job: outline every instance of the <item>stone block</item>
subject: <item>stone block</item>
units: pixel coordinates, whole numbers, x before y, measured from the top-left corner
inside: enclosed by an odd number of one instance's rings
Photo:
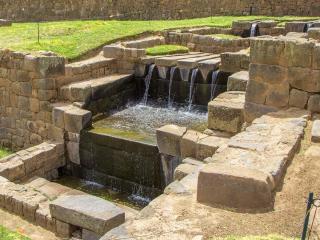
[[[244,119],[244,108],[245,96],[244,92],[239,92],[233,91],[235,92],[230,92],[222,93],[212,101],[208,105],[208,128],[211,129],[218,130],[235,133],[239,132],[241,130]]]
[[[262,172],[245,168],[237,167],[233,167],[215,164],[209,164],[199,171],[198,183],[197,200],[201,203],[217,206],[222,206],[235,209],[243,210],[270,209],[272,202],[272,189],[270,185],[270,180],[268,175]]]
[[[92,114],[90,111],[85,110],[75,107],[74,107],[67,109],[64,113],[64,120],[65,130],[68,131],[75,133],[80,133],[81,130],[90,125]]]
[[[247,101],[245,103],[245,109],[244,114],[245,122],[251,123],[249,122],[251,122],[255,119],[260,117],[268,113],[278,111],[278,108],[273,107],[262,104],[258,104]]]
[[[265,103],[269,88],[269,85],[265,83],[261,82],[253,81],[254,80],[250,81],[249,81],[247,86],[245,100],[247,101],[245,102],[250,102],[258,104],[265,104]]]
[[[308,100],[309,98],[309,94],[307,92],[298,90],[299,89],[292,89],[290,92],[289,102],[289,106],[294,107],[300,108],[304,109],[307,105]]]
[[[179,181],[183,179],[186,176],[192,173],[196,172],[199,167],[195,165],[184,163],[182,164],[181,164],[175,169],[174,174],[174,180],[178,180]]]
[[[286,41],[285,46],[285,54],[287,61],[287,66],[291,67],[295,67],[310,68],[312,64],[312,58],[314,46],[315,44],[312,42],[310,42],[305,39],[300,39],[302,40],[298,40]]]
[[[74,229],[70,224],[57,220],[56,221],[56,230],[57,236],[61,237],[62,238],[70,238],[72,233]]]
[[[308,68],[292,67],[288,69],[288,78],[290,83],[292,87],[305,91],[313,93],[314,92],[319,92],[320,90],[320,80],[319,82],[320,76],[320,70],[312,70]]]
[[[72,162],[78,165],[80,165],[80,158],[79,147],[79,143],[77,142],[73,142],[69,141],[68,143],[67,141],[67,147],[68,159]]]
[[[248,71],[239,71],[241,72],[237,72],[230,76],[229,75],[227,86],[227,91],[246,91],[248,80],[249,82],[249,75]]]
[[[188,130],[183,136],[180,143],[181,156],[182,158],[191,157],[196,158],[197,144],[200,140],[207,137],[207,135],[201,133],[196,131],[190,130]]]
[[[320,120],[316,120],[313,122],[311,136],[311,141],[314,142],[320,142]]]
[[[287,68],[275,65],[255,64],[250,64],[249,69],[249,77],[251,81],[262,82],[262,83],[271,84],[279,84],[283,83],[288,80],[287,79]]]
[[[220,146],[227,143],[228,139],[226,138],[219,137],[215,136],[208,136],[208,137],[201,139],[197,142],[196,159],[203,160],[209,157],[213,157],[212,156]]]
[[[266,98],[266,105],[267,105],[279,108],[286,107],[288,106],[289,100],[289,91],[290,87],[288,82],[283,82],[285,83],[272,85],[272,87],[270,88]]]
[[[316,94],[315,95],[311,95],[309,98],[308,103],[308,110],[312,112],[320,113],[320,95]]]
[[[183,136],[186,132],[188,130],[184,127],[180,127],[175,125],[167,125],[160,128],[156,130],[157,136],[157,143],[160,153],[167,154],[167,155],[176,156],[180,157],[181,155],[180,143]]]
[[[311,38],[318,40],[320,40],[320,28],[310,28],[307,33],[308,33],[308,37]]]
[[[286,66],[287,58],[286,60],[285,53],[285,40],[283,39],[269,38],[259,38],[252,40],[250,43],[250,57],[251,63],[261,64],[272,65],[277,65]]]
[[[123,210],[117,207],[113,204],[97,197],[96,197],[79,192],[81,193],[76,194],[64,195],[57,198],[57,199],[50,203],[50,211],[52,216],[58,220],[79,227],[87,229],[96,233],[100,235],[104,234],[110,230],[124,223],[125,219],[125,215]]]
[[[312,68],[315,69],[320,70],[320,43],[319,43],[315,45],[313,53],[313,59]]]

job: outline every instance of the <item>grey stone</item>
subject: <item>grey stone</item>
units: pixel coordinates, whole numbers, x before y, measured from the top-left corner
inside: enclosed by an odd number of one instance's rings
[[[235,73],[228,78],[227,91],[246,91],[248,80],[249,82],[249,75],[248,71],[241,71],[236,73]]]
[[[50,211],[52,216],[58,220],[69,224],[87,229],[96,233],[102,235],[114,228],[122,224],[125,220],[125,216],[124,211],[117,207],[113,204],[97,197],[89,195],[83,193],[82,195],[78,194],[63,195],[57,198],[57,199],[50,203]]]
[[[320,142],[320,120],[315,120],[313,123],[312,127],[311,138],[312,142]]]

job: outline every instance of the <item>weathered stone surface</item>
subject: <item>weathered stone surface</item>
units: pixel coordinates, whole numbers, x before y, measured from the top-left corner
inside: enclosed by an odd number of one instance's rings
[[[181,140],[183,136],[186,132],[188,130],[184,127],[180,127],[175,125],[167,125],[157,129],[157,144],[160,152],[168,155],[175,156],[181,156],[181,150],[180,146]]]
[[[96,233],[102,235],[108,231],[124,223],[125,219],[124,212],[113,204],[101,199],[90,195],[84,194],[80,195],[76,194],[77,195],[69,195],[61,196],[52,202],[50,204],[50,211],[53,217],[60,221],[62,221],[69,224],[87,229]]]
[[[312,127],[311,138],[312,142],[320,142],[320,120],[315,120],[313,123]]]
[[[223,71],[233,73],[238,72],[244,70],[248,70],[250,61],[249,58],[249,52],[246,50],[242,50],[238,52],[230,52],[222,53],[221,56],[221,65],[220,69]]]
[[[310,28],[308,31],[308,37],[311,38],[318,40],[320,40],[320,28]]]
[[[315,95],[311,95],[309,98],[308,103],[308,110],[312,111],[310,112],[315,112],[319,113],[320,111],[320,95],[316,94]]]
[[[236,73],[235,73],[228,78],[227,91],[246,91],[248,80],[249,82],[249,75],[248,71],[241,71]]]
[[[310,68],[292,67],[288,69],[288,78],[291,86],[298,89],[312,93],[315,92],[319,92],[320,90],[320,80],[319,82],[320,76],[320,70],[311,70]]]
[[[200,171],[199,176],[198,183],[197,200],[202,203],[227,206],[227,207],[246,210],[255,209],[266,209],[270,208],[272,200],[271,188],[269,182],[269,176],[259,171],[250,169],[237,167],[238,168],[213,164],[209,164]]]
[[[295,89],[292,89],[290,92],[289,102],[289,106],[300,108],[304,109],[307,105],[308,100],[309,98],[309,94],[307,92]]]
[[[212,129],[219,130],[236,133],[240,131],[244,120],[244,105],[245,97],[244,92],[230,91],[232,92],[227,92],[220,95],[208,104],[208,128]]]
[[[79,133],[81,130],[89,125],[91,120],[92,114],[90,111],[85,110],[75,107],[67,109],[64,113],[64,119],[65,129],[68,131],[75,133]]]
[[[213,155],[211,159],[206,160],[206,162],[217,164],[223,170],[215,170],[216,166],[205,167],[203,178],[199,177],[198,186],[204,187],[199,193],[204,202],[227,206],[231,207],[247,209],[250,205],[258,208],[263,207],[268,207],[271,203],[271,193],[281,180],[285,171],[287,161],[292,159],[298,148],[306,126],[309,115],[309,111],[294,108],[270,113],[253,121],[251,125],[244,131],[236,135],[229,140],[226,147],[220,148],[217,153]],[[262,198],[260,202],[263,204],[259,206],[259,202],[253,203],[246,205],[246,201],[241,201],[246,198],[239,196],[245,192],[253,197],[255,192],[258,198]],[[227,201],[224,205],[222,198],[232,195],[237,196],[240,198],[233,202]],[[221,198],[217,197],[211,197],[215,191],[220,193],[224,191],[227,193]],[[212,185],[217,183],[218,187],[212,187],[213,191],[205,192],[205,188],[210,188],[210,181]],[[263,177],[256,184],[254,178],[258,176]],[[247,184],[247,186],[239,189],[237,184]],[[250,170],[245,173],[245,169]],[[217,178],[212,177],[216,175]]]
[[[181,164],[175,169],[174,174],[174,180],[178,180],[179,181],[189,174],[196,172],[199,167],[198,166],[186,163],[182,163],[184,164]]]
[[[68,158],[70,161],[78,165],[80,165],[80,161],[79,146],[79,142],[73,142],[69,141],[68,143],[67,141],[67,146]]]
[[[191,157],[196,158],[197,150],[197,143],[202,139],[207,137],[207,135],[201,133],[196,131],[190,130],[188,130],[183,136],[181,140],[180,145],[181,156],[182,158]]]
[[[103,236],[101,235],[97,234],[94,232],[90,231],[86,229],[82,229],[82,234],[81,236],[83,240],[98,240]]]
[[[199,140],[197,144],[196,158],[200,160],[203,160],[209,157],[213,157],[212,156],[220,146],[227,143],[228,139],[226,138],[218,137],[214,136],[210,136]]]

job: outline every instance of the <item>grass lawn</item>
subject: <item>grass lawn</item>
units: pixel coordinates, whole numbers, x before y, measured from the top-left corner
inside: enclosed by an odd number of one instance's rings
[[[209,35],[215,38],[224,39],[238,39],[242,37],[234,35],[228,34],[211,34],[213,35]]]
[[[0,147],[0,159],[11,154],[13,153],[9,150],[4,148],[3,148]]]
[[[23,236],[16,232],[13,232],[7,229],[0,225],[0,239],[3,240],[31,240],[30,238]]]
[[[41,50],[52,51],[71,60],[73,60],[91,50],[122,38],[132,36],[146,32],[151,32],[175,28],[203,26],[230,27],[233,20],[273,19],[282,22],[287,21],[307,19],[313,19],[315,18],[285,16],[285,17],[246,16],[237,17],[231,16],[216,16],[214,17],[180,20],[165,20],[143,21],[119,21],[115,20],[111,21],[96,20],[88,21],[71,21],[49,22],[40,24],[40,43],[37,42],[37,23],[15,23],[10,27],[1,27],[0,36],[0,48],[9,48],[13,50],[32,52]]]
[[[147,48],[146,51],[147,55],[153,56],[160,55],[173,54],[182,53],[186,53],[190,50],[186,47],[177,45],[160,45],[155,47]]]

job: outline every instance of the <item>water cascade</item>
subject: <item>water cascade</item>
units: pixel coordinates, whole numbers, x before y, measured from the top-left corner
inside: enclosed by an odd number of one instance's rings
[[[304,27],[303,33],[304,32],[308,32],[308,30],[314,26],[314,23],[306,23]]]
[[[194,86],[195,82],[199,69],[196,68],[192,70],[191,80],[190,84],[189,95],[188,106],[188,110],[190,111],[192,106],[194,95]]]
[[[213,100],[214,96],[215,98],[216,89],[218,81],[219,70],[215,70],[217,71],[213,71],[212,74],[211,89],[211,96],[210,100]]]
[[[150,85],[151,80],[152,76],[155,66],[155,64],[151,64],[153,65],[150,65],[149,70],[147,76],[146,76],[144,81],[145,83],[145,91],[142,99],[142,103],[143,105],[147,105],[148,98]]]
[[[169,88],[168,101],[168,106],[169,108],[172,107],[173,102],[173,98],[171,99],[172,84],[173,82],[174,75],[176,68],[177,67],[171,67],[170,72]]]
[[[254,37],[258,35],[257,34],[258,23],[253,23],[250,30],[250,37]]]

